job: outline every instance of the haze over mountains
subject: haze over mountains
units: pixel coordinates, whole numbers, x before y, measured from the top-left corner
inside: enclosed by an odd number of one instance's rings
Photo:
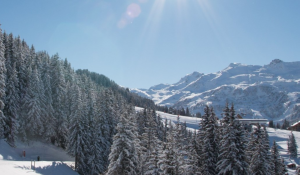
[[[217,115],[220,116],[225,105],[226,101],[235,105],[236,112],[241,114],[246,118],[265,118],[277,121],[286,118],[293,122],[300,119],[300,62],[284,62],[278,59],[274,59],[270,64],[262,66],[256,65],[245,65],[238,63],[232,63],[224,69],[216,73],[206,74],[194,72],[181,78],[179,82],[172,84],[161,84],[153,86],[148,89],[131,89],[131,92],[135,92],[144,97],[152,99],[156,104],[177,107],[189,107],[192,113],[203,112],[205,105],[212,105]]]

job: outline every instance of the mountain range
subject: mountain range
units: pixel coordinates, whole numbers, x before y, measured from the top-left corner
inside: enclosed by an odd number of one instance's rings
[[[246,65],[238,63],[232,63],[224,69],[215,73],[206,74],[194,72],[180,79],[177,83],[171,84],[160,84],[153,86],[148,89],[130,89],[130,91],[153,100],[156,104],[164,106],[170,106],[180,108],[189,108],[191,113],[202,112],[205,106],[208,105],[213,107],[216,114],[220,116],[226,103],[233,103],[237,113],[241,114],[245,118],[266,118],[270,120],[279,121],[286,119],[292,122],[300,120],[300,61],[294,62],[285,62],[276,58],[269,64],[263,66],[257,65]]]

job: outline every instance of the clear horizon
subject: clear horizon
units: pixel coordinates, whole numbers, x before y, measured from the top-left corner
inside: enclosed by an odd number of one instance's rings
[[[51,55],[58,53],[62,59],[67,58],[74,69],[84,69],[103,74],[122,86],[132,88],[147,88],[162,83],[172,84],[178,81],[182,77],[195,71],[207,74],[216,72],[225,68],[231,63],[235,62],[250,65],[266,65],[276,58],[287,62],[300,61],[300,10],[300,1],[293,0],[289,1],[256,0],[246,1],[230,0],[226,1],[208,0],[127,0],[123,1],[111,0],[101,0],[93,1],[89,0],[41,1],[37,0],[23,1],[17,0],[7,1],[1,0],[0,5],[0,22],[2,30],[20,37],[29,44],[33,44],[37,51],[45,50]]]

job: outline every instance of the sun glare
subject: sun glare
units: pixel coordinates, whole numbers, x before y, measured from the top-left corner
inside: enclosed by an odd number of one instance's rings
[[[159,27],[161,16],[161,14],[164,8],[165,2],[167,0],[155,0],[155,1],[151,9],[150,14],[149,14],[145,25],[142,34],[142,38],[145,38],[143,37],[148,36],[149,38],[147,39],[155,37],[155,33],[156,33]]]

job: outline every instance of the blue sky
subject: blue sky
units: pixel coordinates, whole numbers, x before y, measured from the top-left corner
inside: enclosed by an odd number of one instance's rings
[[[182,77],[195,71],[206,73],[212,73],[223,69],[233,62],[245,64],[264,65],[277,58],[286,61],[300,61],[300,0],[294,0],[157,0],[31,0],[0,0],[0,18],[1,28],[8,33],[12,32],[15,36],[20,35],[29,45],[33,44],[37,51],[46,50],[51,55],[58,53],[62,59],[67,58],[75,69],[86,69],[106,75],[120,85],[132,88],[146,88],[161,83],[175,83]]]

